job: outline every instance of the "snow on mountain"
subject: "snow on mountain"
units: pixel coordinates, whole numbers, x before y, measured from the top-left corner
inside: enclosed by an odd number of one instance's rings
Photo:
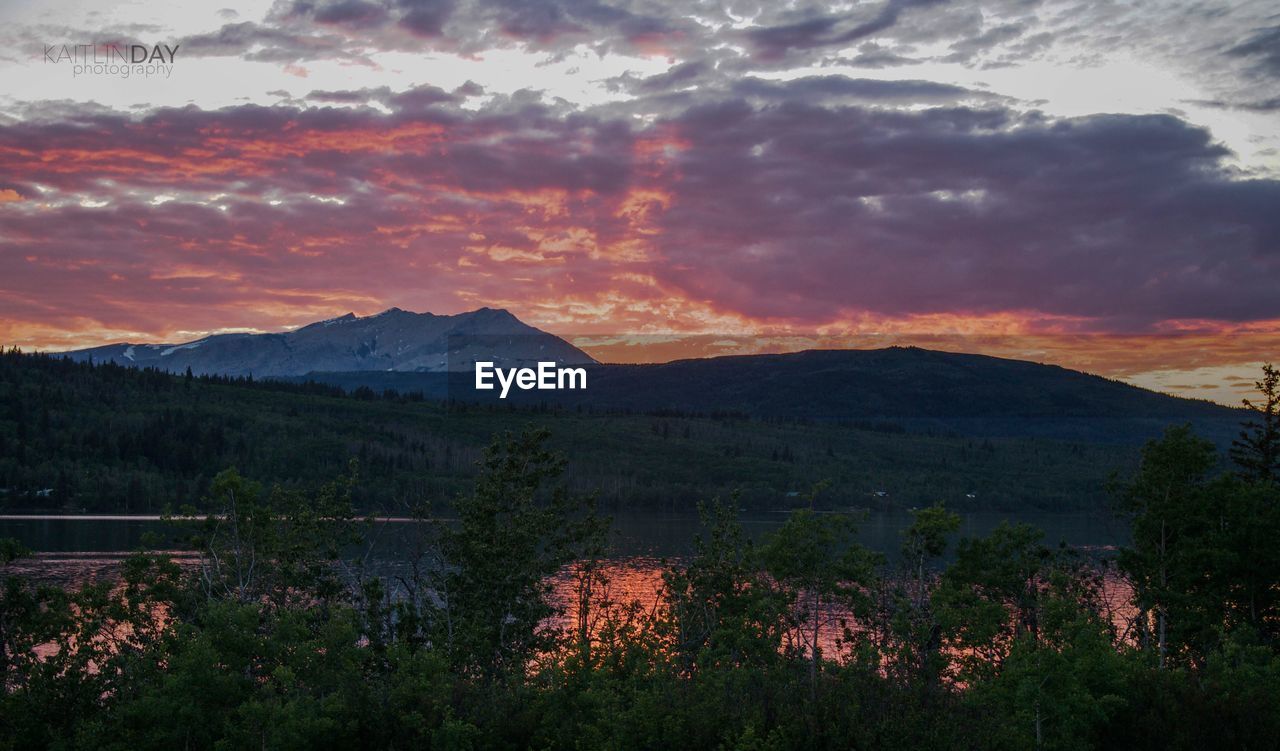
[[[409,312],[394,307],[373,316],[358,317],[352,314],[313,323],[289,332],[264,334],[220,334],[189,342],[170,344],[115,344],[65,353],[77,360],[112,361],[125,366],[154,367],[175,372],[211,373],[265,377],[301,376],[321,372],[381,371],[430,372],[471,370],[476,360],[490,360],[507,367],[551,359],[562,364],[592,364],[592,358],[562,339],[521,322],[506,310],[485,308],[452,316]]]

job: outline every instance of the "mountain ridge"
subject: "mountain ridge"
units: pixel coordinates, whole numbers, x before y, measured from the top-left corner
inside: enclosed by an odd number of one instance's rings
[[[319,321],[285,332],[216,334],[182,343],[119,343],[61,353],[75,360],[110,361],[124,366],[153,367],[179,373],[189,368],[196,374],[267,377],[292,377],[314,372],[390,371],[395,372],[467,371],[478,358],[493,359],[507,366],[549,360],[575,365],[596,364],[593,358],[562,339],[524,323],[504,309],[485,307],[453,315],[413,312],[393,307],[376,314],[358,317],[354,313]]]
[[[1132,443],[1152,438],[1171,423],[1190,422],[1220,444],[1230,442],[1242,417],[1238,410],[1209,402],[1170,395],[1056,365],[987,355],[909,347],[855,350],[810,350],[779,354],[731,355],[648,364],[601,364],[563,339],[525,324],[507,310],[484,307],[455,315],[416,313],[393,307],[364,318],[350,313],[281,333],[216,335],[180,344],[115,344],[63,354],[73,358],[182,372],[188,367],[195,373],[320,382],[345,388],[419,392],[431,399],[501,404],[496,391],[476,392],[472,371],[476,360],[492,360],[504,368],[547,360],[589,368],[588,389],[573,392],[513,391],[505,404],[546,404],[558,407],[623,412],[740,414],[751,418],[840,422],[895,430]]]
[[[599,364],[588,367],[588,389],[574,392],[512,391],[505,403],[518,405],[545,404],[565,408],[660,414],[736,414],[753,418],[846,423],[889,430],[950,433],[982,437],[1017,436],[1134,444],[1157,436],[1171,424],[1189,422],[1219,444],[1230,443],[1243,417],[1241,411],[1205,400],[1188,399],[1059,366],[978,354],[946,352],[913,347],[893,347],[869,350],[808,350],[786,354],[736,355],[639,365]],[[314,372],[291,380],[311,380],[351,390],[362,387],[379,391],[420,392],[433,399],[500,404],[494,392],[476,392],[470,373],[426,373]]]

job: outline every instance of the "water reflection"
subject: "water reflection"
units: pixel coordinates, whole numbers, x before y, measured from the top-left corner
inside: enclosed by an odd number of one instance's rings
[[[125,552],[137,549],[148,534],[156,537],[154,545],[175,544],[181,537],[174,525],[155,517],[127,516],[0,516],[0,537],[14,537],[32,550],[43,552]],[[1127,540],[1127,526],[1106,514],[1078,514],[977,512],[961,514],[960,537],[983,537],[1003,521],[1028,523],[1044,531],[1046,544],[1055,545],[1060,542],[1081,549],[1113,549]],[[699,528],[696,514],[626,511],[613,513],[612,553],[619,559],[648,556],[657,558],[683,556],[691,552],[694,536]],[[901,532],[912,522],[909,512],[868,512],[861,518],[859,539],[862,544],[893,559],[901,544]],[[416,523],[406,519],[385,519],[386,531],[378,534],[380,548],[376,555],[391,560],[406,553]],[[739,519],[748,536],[758,540],[783,524],[788,512],[745,512]]]
[[[13,537],[38,553],[9,565],[10,572],[66,587],[116,579],[125,558],[146,540],[153,551],[158,545],[182,565],[196,565],[197,555],[178,548],[183,528],[156,517],[0,517],[0,537]],[[699,521],[688,514],[625,513],[614,517],[611,557],[599,564],[600,582],[590,594],[590,617],[627,612],[631,617],[652,621],[666,601],[662,574],[691,552]],[[409,577],[426,528],[408,519],[388,519],[371,530],[366,573],[385,578],[396,591],[398,577]],[[1125,541],[1124,528],[1109,519],[1078,514],[1030,514],[1016,519],[1043,528],[1047,544],[1063,542],[1079,550],[1101,552],[1100,560]],[[905,513],[878,513],[865,516],[860,535],[862,543],[894,560],[910,516]],[[1120,640],[1129,640],[1135,615],[1129,583],[1109,573],[1102,577],[1102,615],[1114,625]],[[569,629],[585,628],[574,620],[579,611],[580,581],[573,564],[553,578],[552,600],[563,609],[563,617],[547,626]],[[861,631],[849,614],[827,609],[809,616],[825,622],[816,644],[824,654],[833,659],[847,651],[843,630]],[[747,535],[758,541],[784,522],[787,514],[747,514],[741,521]],[[984,536],[1008,517],[1004,513],[965,515],[960,536]],[[813,638],[806,637],[795,645],[800,653],[812,649]],[[587,632],[598,633],[599,621],[584,624]],[[807,633],[800,627],[792,636],[799,638]],[[892,563],[886,572],[894,577]]]
[[[116,578],[127,555],[147,541],[151,549],[168,549],[180,564],[194,565],[198,558],[178,547],[183,535],[181,526],[155,517],[0,517],[0,537],[14,537],[36,554],[9,565],[9,571],[66,587]],[[597,614],[608,607],[633,607],[635,612],[652,617],[663,604],[663,573],[691,552],[698,529],[698,519],[691,515],[644,513],[615,514],[609,559],[600,564],[605,586],[592,592],[593,609]],[[1126,540],[1123,526],[1107,518],[1087,515],[1031,514],[1013,518],[1045,529],[1046,544],[1064,543],[1079,550],[1108,552]],[[388,520],[374,529],[366,573],[385,577],[392,582],[408,574],[424,528],[409,520]],[[860,529],[860,542],[894,560],[901,542],[901,531],[911,523],[909,513],[867,514]],[[1134,615],[1130,585],[1113,575],[1105,575],[1101,586],[1105,614],[1125,639]],[[559,627],[574,628],[577,580],[571,566],[553,579],[553,600],[566,610]],[[741,521],[748,536],[758,540],[785,522],[785,513],[746,514]],[[992,513],[963,515],[960,536],[983,536],[1010,516]],[[843,652],[838,621],[847,614],[823,613],[818,615],[831,622],[817,642],[829,657]]]

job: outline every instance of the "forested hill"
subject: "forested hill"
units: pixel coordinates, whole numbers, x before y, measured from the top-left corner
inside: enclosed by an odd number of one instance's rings
[[[760,418],[863,424],[920,432],[946,432],[976,437],[1027,436],[1135,445],[1158,436],[1170,424],[1191,422],[1199,432],[1223,445],[1237,434],[1241,411],[1205,401],[1184,399],[1056,366],[980,355],[894,347],[875,350],[816,350],[787,354],[718,357],[649,365],[609,365],[590,367],[587,391],[510,393],[508,400],[527,403],[554,401],[567,406],[590,406],[600,409],[699,414],[734,412]],[[359,372],[355,373],[314,373],[307,377],[351,389],[363,385],[377,390],[393,388],[481,401],[496,401],[495,392],[475,392],[471,373],[444,374]]]
[[[535,424],[551,429],[554,445],[570,457],[568,480],[576,489],[597,491],[603,504],[690,510],[697,501],[739,490],[742,505],[773,509],[802,502],[800,496],[821,479],[832,483],[823,501],[832,505],[909,507],[943,500],[955,508],[1097,509],[1106,503],[1105,484],[1112,470],[1133,467],[1136,449],[1027,438],[992,439],[898,432],[890,426],[768,421],[731,416],[687,416],[611,412],[587,405],[572,408],[447,405],[400,394],[380,395],[363,388],[349,396],[330,386],[171,375],[163,372],[7,352],[0,357],[0,508],[151,512],[201,499],[213,474],[232,465],[251,478],[291,485],[316,485],[337,475],[353,457],[361,463],[360,506],[391,511],[404,498],[427,498],[443,506],[470,483],[481,450],[495,433]]]

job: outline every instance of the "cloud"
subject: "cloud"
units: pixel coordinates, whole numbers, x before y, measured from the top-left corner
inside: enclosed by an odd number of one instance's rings
[[[1074,320],[1084,330],[1142,332],[1182,318],[1242,322],[1280,318],[1280,215],[1280,182],[1237,177],[1223,162],[1230,154],[1203,130],[1171,116],[1099,116],[1060,120],[992,104],[963,104],[974,92],[924,81],[887,82],[808,76],[787,82],[744,78],[644,126],[632,121],[625,106],[569,113],[526,94],[492,98],[477,110],[461,109],[459,97],[429,85],[411,90],[314,91],[308,100],[342,107],[254,106],[166,109],[139,116],[91,110],[79,118],[23,121],[0,126],[0,171],[19,200],[0,204],[10,251],[3,261],[8,315],[64,307],[82,317],[110,308],[124,317],[111,328],[136,328],[158,299],[209,310],[251,304],[267,289],[320,298],[404,294],[455,306],[470,298],[536,301],[613,295],[616,306],[637,305],[634,321],[653,323],[683,310],[653,306],[664,296],[741,320],[812,328],[870,316],[881,320],[940,314]],[[884,101],[937,102],[922,109],[884,109]],[[153,270],[179,268],[210,273],[155,277]]]
[[[898,315],[929,312],[1026,310],[1105,321],[1103,327],[1142,328],[1167,318],[1262,319],[1280,315],[1273,289],[1280,281],[1280,218],[1266,207],[1280,198],[1280,182],[1235,180],[1220,163],[1228,153],[1203,131],[1169,116],[1099,116],[1058,121],[996,109],[941,107],[912,113],[818,106],[803,101],[759,109],[734,101],[695,107],[680,117],[676,131],[688,147],[676,165],[681,175],[662,225],[670,272],[659,276],[694,297],[712,297],[747,316],[815,321],[839,317],[841,310]]]
[[[292,15],[308,17],[318,24],[338,26],[356,30],[377,27],[387,20],[388,10],[380,4],[361,0],[331,0],[327,2],[312,2],[308,0],[303,0],[294,3],[290,11]]]
[[[398,21],[398,25],[416,37],[432,38],[443,35],[445,23],[456,8],[453,0],[399,0],[398,5],[402,11]]]
[[[738,96],[775,100],[819,102],[828,105],[839,101],[888,102],[919,104],[932,104],[965,100],[994,101],[1001,98],[986,92],[981,92],[959,86],[922,80],[895,80],[861,79],[835,75],[823,76],[809,76],[782,81],[751,77],[742,77],[734,81],[729,90]]]
[[[597,1],[533,0],[297,0],[276,6],[260,22],[240,21],[225,24],[216,30],[184,37],[180,41],[191,56],[240,56],[250,60],[289,62],[324,60],[366,60],[380,51],[418,52],[436,50],[476,54],[488,49],[507,48],[520,45],[557,54],[586,43],[598,51],[649,52],[682,44],[696,34],[697,26],[669,7],[655,5],[651,12],[638,13],[621,6]]]
[[[1267,77],[1275,77],[1280,76],[1280,25],[1257,30],[1251,37],[1242,43],[1232,47],[1227,51],[1227,55],[1247,59],[1258,74]]]
[[[819,15],[780,25],[754,28],[745,32],[745,36],[759,56],[768,59],[784,58],[791,50],[804,50],[847,45],[887,30],[896,25],[905,10],[927,7],[945,0],[889,0],[871,15],[858,12],[845,16]]]
[[[248,21],[225,24],[215,31],[180,37],[178,43],[185,57],[242,57],[248,60],[283,63],[323,59],[350,59],[356,55],[342,37],[331,33],[318,34],[308,30],[291,30]]]
[[[663,73],[645,77],[639,77],[632,74],[625,74],[609,81],[610,88],[614,90],[629,90],[638,94],[663,92],[675,89],[679,89],[694,85],[707,75],[713,73],[713,68],[706,61],[695,60],[675,65]]]

